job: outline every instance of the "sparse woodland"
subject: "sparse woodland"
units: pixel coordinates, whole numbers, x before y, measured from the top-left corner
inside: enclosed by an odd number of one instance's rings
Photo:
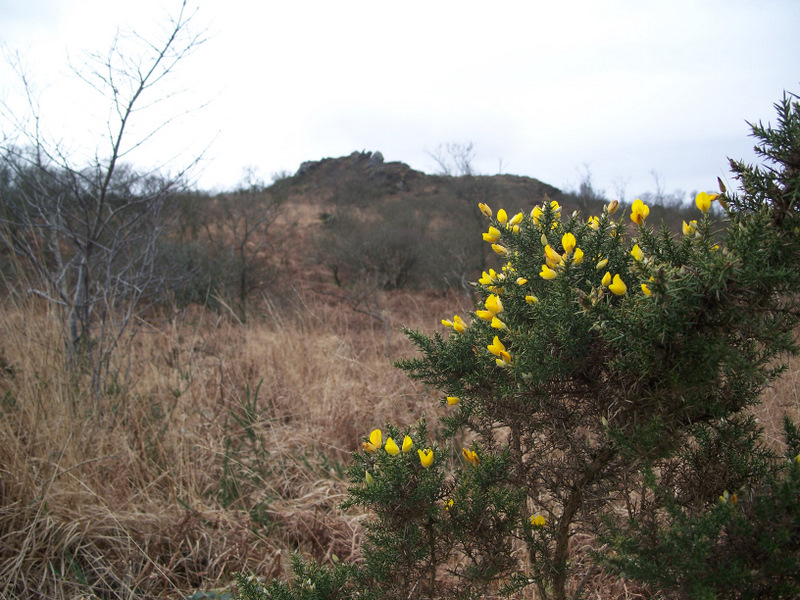
[[[449,146],[438,158],[442,173],[428,176],[370,151],[308,163],[267,183],[249,171],[236,190],[212,195],[192,188],[185,173],[141,172],[125,158],[149,137],[130,138],[130,121],[165,90],[171,71],[203,41],[188,10],[175,16],[169,35],[135,56],[121,43],[80,72],[108,100],[115,119],[90,162],[74,161],[61,144],[45,138],[35,104],[25,116],[3,109],[0,173],[0,598],[59,598],[409,598],[793,598],[800,561],[800,363],[796,358],[800,244],[800,105],[790,93],[777,103],[776,123],[752,127],[764,166],[730,163],[737,187],[683,202],[659,192],[621,204],[592,189],[590,176],[576,192],[564,192],[532,178],[472,173],[469,146]]]

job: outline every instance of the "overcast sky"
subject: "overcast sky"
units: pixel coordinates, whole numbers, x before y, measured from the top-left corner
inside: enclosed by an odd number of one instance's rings
[[[294,172],[303,161],[346,155],[355,150],[381,151],[387,161],[402,161],[427,173],[438,169],[430,154],[446,143],[474,143],[476,171],[528,175],[564,189],[575,188],[588,169],[596,187],[611,197],[633,198],[656,187],[654,171],[665,191],[715,189],[717,176],[728,179],[727,156],[754,161],[747,121],[775,121],[773,105],[786,89],[800,93],[800,2],[796,0],[704,0],[635,1],[631,0],[427,1],[197,0],[196,29],[208,28],[208,41],[179,67],[175,79],[166,82],[162,92],[187,91],[153,109],[180,115],[186,109],[206,106],[176,119],[138,158],[176,165],[208,147],[198,175],[202,188],[227,189],[241,180],[244,167],[252,166],[266,179],[280,171]],[[157,39],[174,0],[0,0],[0,34],[7,52],[19,52],[40,99],[46,131],[71,146],[89,148],[102,136],[107,107],[94,101],[69,70],[67,58],[79,65],[86,50],[104,52],[118,27]],[[6,63],[0,66],[0,95],[19,111],[19,85]]]

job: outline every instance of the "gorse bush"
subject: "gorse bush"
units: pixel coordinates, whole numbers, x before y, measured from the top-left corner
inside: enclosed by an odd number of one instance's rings
[[[362,563],[348,569],[347,580],[332,597],[470,597],[499,592],[508,594],[532,586],[539,598],[577,598],[597,568],[642,582],[675,597],[797,597],[800,550],[798,434],[787,422],[787,454],[780,456],[763,445],[757,423],[748,413],[766,387],[781,374],[786,356],[797,352],[800,239],[800,105],[788,94],[778,106],[778,128],[753,126],[758,151],[770,163],[762,169],[731,161],[742,193],[697,194],[697,219],[684,223],[681,235],[650,226],[648,206],[638,199],[627,214],[613,201],[599,215],[565,215],[555,200],[513,215],[481,205],[488,226],[483,238],[505,262],[500,270],[484,272],[476,286],[480,296],[475,313],[443,319],[446,334],[406,331],[421,353],[398,364],[408,375],[440,390],[449,413],[440,421],[439,441],[431,443],[423,421],[415,431],[387,427],[388,440],[377,430],[364,440],[364,452],[355,454],[348,505],[365,506],[375,517],[367,524]],[[243,598],[301,597],[316,581],[342,575],[341,566],[311,568],[298,563],[296,581],[241,588]],[[593,541],[594,552],[580,552],[572,541],[578,536]],[[713,204],[720,206],[721,221],[708,216]]]

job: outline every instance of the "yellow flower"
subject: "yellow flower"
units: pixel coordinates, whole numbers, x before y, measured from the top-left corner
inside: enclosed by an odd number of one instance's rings
[[[491,321],[491,327],[496,329],[503,330],[507,328],[507,326],[499,319],[495,316],[494,316]]]
[[[458,333],[463,334],[467,326],[467,324],[463,321],[459,315],[455,315],[453,321],[453,329]]]
[[[446,319],[442,319],[441,321],[442,325],[446,327],[447,328],[452,328],[454,325],[455,324],[451,321]]]
[[[603,277],[601,281],[601,285],[605,287],[606,287],[611,283],[612,279],[611,273],[607,271],[605,275]]]
[[[560,214],[562,208],[557,201],[553,200],[550,204],[551,208],[555,214]]]
[[[694,234],[697,229],[697,220],[693,220],[688,223],[683,220],[682,227],[682,231],[685,236],[689,236]]]
[[[643,252],[640,247],[636,243],[631,250],[631,254],[633,257],[637,262],[641,262],[643,258]]]
[[[489,285],[497,282],[497,273],[492,269],[490,269],[488,274],[486,271],[482,271],[482,277],[477,281],[483,285]]]
[[[609,290],[616,295],[624,295],[627,290],[626,284],[622,280],[618,273],[613,278],[613,283],[608,286]]]
[[[406,435],[404,438],[402,446],[402,451],[403,453],[407,453],[411,450],[413,446],[413,442],[410,436]]]
[[[652,291],[650,289],[647,284],[643,283],[641,285],[642,292],[647,296],[651,296],[652,295]]]
[[[705,192],[699,192],[696,197],[695,201],[698,208],[705,214],[707,213],[710,208],[711,203],[718,197],[718,194],[709,194]]]
[[[478,455],[473,451],[466,448],[462,448],[462,454],[466,461],[476,467],[480,462]]]
[[[449,406],[453,406],[459,403],[460,401],[459,397],[450,396],[448,397],[447,398],[447,402]]]
[[[536,514],[531,516],[530,522],[533,527],[540,528],[544,527],[546,525],[546,521],[545,517],[540,514]]]
[[[582,249],[578,248],[576,248],[574,253],[573,262],[576,265],[581,263],[583,259],[584,255],[584,253]]]
[[[493,294],[488,296],[485,302],[485,308],[492,313],[493,316],[500,313],[504,311],[502,303],[499,296]]]
[[[519,277],[516,281],[516,284],[520,286],[525,285],[528,281],[527,279],[523,277]]]
[[[385,445],[385,449],[387,453],[393,456],[399,454],[400,450],[397,445],[391,437],[389,437]]]
[[[551,268],[555,268],[562,260],[562,256],[558,253],[557,253],[549,244],[545,246],[545,257],[547,266]]]
[[[373,478],[371,474],[367,471],[365,471],[365,480],[367,485],[372,484],[373,482]]]
[[[374,429],[371,433],[369,437],[369,442],[364,442],[363,445],[364,450],[373,453],[377,451],[377,449],[381,447],[382,443],[382,433],[380,429]]]
[[[599,229],[599,226],[600,222],[598,217],[594,216],[590,216],[587,220],[587,225],[588,223],[589,227],[595,230]]]
[[[531,218],[535,224],[539,224],[541,219],[543,215],[543,211],[539,206],[535,206],[532,210],[530,214]]]
[[[631,220],[638,225],[642,225],[645,219],[649,214],[650,210],[648,206],[643,203],[640,199],[636,199],[632,205]]]
[[[496,227],[490,226],[487,232],[482,234],[484,240],[490,243],[495,243],[501,239],[502,234]]]
[[[490,218],[492,217],[492,210],[487,204],[483,203],[478,203],[478,207],[482,214],[487,217]]]
[[[508,223],[509,226],[515,226],[522,222],[524,216],[522,212],[518,212]]]
[[[599,261],[598,262],[595,267],[597,271],[599,271],[606,267],[608,263],[608,259],[607,258]]]
[[[476,316],[483,320],[490,321],[495,316],[491,311],[487,310],[476,310]]]
[[[434,456],[432,449],[429,448],[424,450],[418,450],[418,453],[420,460],[422,466],[427,469],[433,464]]]
[[[507,248],[501,245],[492,243],[494,244],[490,245],[494,252],[503,257],[507,256],[508,252]]]
[[[504,209],[500,209],[497,213],[497,221],[502,224],[506,223],[508,218],[507,215],[506,211]]]
[[[505,366],[510,364],[511,358],[510,353],[508,353],[505,347],[500,340],[498,336],[495,336],[492,344],[486,347],[490,352],[497,357],[496,361],[499,366]]]
[[[454,505],[454,501],[453,499],[449,499],[445,501],[444,502],[444,506],[445,510],[450,510],[450,508]]]
[[[615,200],[613,200],[610,204],[605,207],[606,211],[607,214],[610,215],[614,214],[617,210],[619,206],[619,201]]]
[[[544,279],[549,280],[555,279],[557,277],[558,273],[550,268],[546,265],[542,265],[542,269],[539,275]]]
[[[534,304],[538,302],[538,298],[536,296],[528,295],[526,296],[525,297],[525,301],[529,304]]]
[[[576,240],[574,234],[567,232],[562,237],[562,246],[564,250],[567,255],[571,254],[574,249],[576,245]]]

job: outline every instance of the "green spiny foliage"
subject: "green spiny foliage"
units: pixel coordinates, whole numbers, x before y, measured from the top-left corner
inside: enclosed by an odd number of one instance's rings
[[[354,454],[349,504],[368,508],[375,516],[368,525],[363,560],[351,578],[353,597],[371,597],[377,591],[403,597],[467,597],[534,586],[540,599],[580,597],[586,568],[569,542],[578,534],[596,540],[595,563],[675,597],[721,598],[794,597],[799,553],[797,498],[800,483],[797,428],[787,423],[788,456],[778,457],[764,447],[760,430],[747,411],[782,371],[786,357],[799,351],[794,333],[800,319],[800,216],[796,199],[800,185],[800,105],[787,95],[778,106],[778,127],[753,126],[759,152],[772,163],[763,169],[732,162],[743,193],[698,194],[698,219],[684,224],[682,236],[648,225],[649,207],[636,200],[626,217],[614,201],[597,216],[565,215],[554,200],[512,216],[480,206],[489,223],[484,238],[506,262],[499,271],[484,272],[476,287],[480,297],[474,315],[442,320],[450,334],[407,332],[420,355],[397,363],[409,376],[438,388],[449,410],[442,422],[442,441],[430,442],[423,422],[413,434],[389,426],[386,446],[376,430],[364,444],[365,452]],[[432,463],[399,444],[407,436],[410,443],[432,449]],[[470,439],[459,460],[450,439]]]

